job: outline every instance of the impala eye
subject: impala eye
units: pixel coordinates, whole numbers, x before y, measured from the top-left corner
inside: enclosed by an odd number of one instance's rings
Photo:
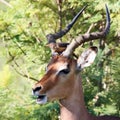
[[[67,74],[70,72],[70,69],[64,69],[62,70],[58,73]]]

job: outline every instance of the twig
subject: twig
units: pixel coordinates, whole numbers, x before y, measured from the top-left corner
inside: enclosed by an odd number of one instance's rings
[[[0,0],[0,2],[1,2],[7,6],[11,8],[13,8],[11,4],[10,5],[7,1],[3,0]]]
[[[15,55],[14,57],[10,51],[9,51],[7,47],[8,46],[5,42],[5,45],[7,49],[7,51],[9,55],[11,58],[9,61],[9,62],[13,61],[18,68],[21,69],[19,64],[16,62],[15,57]],[[22,73],[17,70],[14,66],[15,65],[11,65],[18,74],[22,76],[30,79],[35,81],[39,81],[37,79],[27,75],[27,74]],[[4,43],[4,38],[3,41]],[[8,62],[7,61],[7,63],[8,63]]]
[[[37,79],[30,76],[26,74],[19,72],[14,66],[13,64],[12,66],[17,73],[22,76],[30,79],[35,81],[39,81]],[[12,52],[8,51],[10,56],[12,59],[12,60],[19,69],[20,69],[20,65],[16,62],[15,57],[10,53]]]
[[[91,29],[93,28],[94,24],[92,23],[88,29],[86,33],[90,33]],[[93,44],[92,40],[89,42],[90,46],[93,46]]]
[[[12,66],[17,73],[22,76],[26,78],[28,78],[35,81],[39,81],[37,79],[27,75],[28,74],[24,74],[18,71],[14,66],[13,64]]]
[[[92,23],[88,29],[86,33],[90,33],[91,29],[93,28],[94,24]]]
[[[14,41],[14,42],[18,47],[25,56],[26,54],[19,44],[18,43]]]

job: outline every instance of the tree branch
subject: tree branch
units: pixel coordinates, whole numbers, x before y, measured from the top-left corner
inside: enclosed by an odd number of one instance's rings
[[[18,74],[22,76],[30,79],[35,81],[39,81],[37,79],[30,76],[24,73],[22,73],[16,69],[14,65],[11,65]],[[11,59],[19,69],[21,69],[20,66],[16,61],[14,56],[12,55],[10,51],[9,50],[9,54],[11,58]]]
[[[35,81],[38,81],[38,79],[32,77],[26,74],[19,72],[14,66],[13,64],[12,66],[17,73],[22,76],[26,78],[28,78]]]

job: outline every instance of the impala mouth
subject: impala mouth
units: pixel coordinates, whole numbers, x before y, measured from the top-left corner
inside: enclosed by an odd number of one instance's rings
[[[45,104],[47,101],[47,96],[45,95],[39,95],[38,97],[37,95],[36,103],[39,104]]]

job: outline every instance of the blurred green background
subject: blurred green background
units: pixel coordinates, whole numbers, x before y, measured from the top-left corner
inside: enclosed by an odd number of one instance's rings
[[[37,105],[31,93],[31,89],[33,84],[42,77],[45,71],[45,68],[50,58],[50,50],[45,46],[47,42],[46,37],[47,33],[53,33],[65,27],[82,7],[87,4],[89,5],[82,16],[73,27],[71,31],[67,35],[63,37],[62,41],[70,41],[78,35],[86,32],[99,31],[104,28],[105,20],[105,4],[109,4],[108,5],[110,11],[111,19],[111,28],[109,34],[106,38],[98,40],[93,43],[85,43],[82,48],[76,49],[76,54],[79,55],[84,49],[88,48],[91,44],[96,45],[99,49],[97,57],[94,64],[90,67],[85,69],[81,74],[83,78],[83,85],[86,105],[89,111],[90,112],[95,115],[105,115],[103,114],[120,116],[120,50],[120,0],[95,0],[97,1],[91,0],[38,0],[0,0],[0,120],[58,120],[59,112],[59,106],[57,101],[53,102],[50,102],[45,105]]]

